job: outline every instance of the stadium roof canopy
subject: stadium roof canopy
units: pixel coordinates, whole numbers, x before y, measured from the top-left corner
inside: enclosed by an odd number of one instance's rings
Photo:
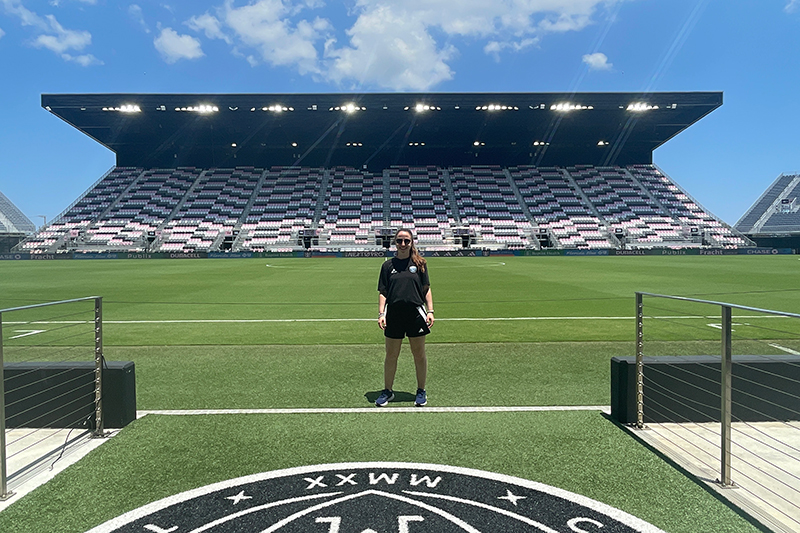
[[[653,150],[721,105],[722,92],[667,92],[659,93],[462,93],[268,94],[42,94],[43,107],[116,153],[118,166],[163,167],[305,166],[310,167],[348,166],[356,168],[379,169],[394,165],[434,165],[438,166],[493,165],[510,166],[532,164],[542,166],[651,164]]]

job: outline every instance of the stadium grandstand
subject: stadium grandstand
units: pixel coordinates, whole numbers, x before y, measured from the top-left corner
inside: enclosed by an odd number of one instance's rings
[[[710,213],[652,162],[652,151],[721,105],[721,92],[691,93],[544,93],[338,94],[186,95],[128,94],[42,95],[44,108],[115,152],[117,164],[41,231],[20,242],[15,251],[37,253],[126,251],[187,253],[220,251],[375,250],[386,248],[396,227],[412,228],[422,249],[443,251],[472,247],[495,250],[540,249],[734,248],[752,246],[754,242]]]
[[[0,191],[0,253],[8,252],[14,246],[26,237],[36,231],[35,225]]]
[[[800,249],[800,173],[781,174],[745,213],[739,221],[735,224],[734,228],[762,246],[781,247]]]

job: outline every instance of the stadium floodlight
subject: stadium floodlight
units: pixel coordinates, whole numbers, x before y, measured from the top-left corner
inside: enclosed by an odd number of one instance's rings
[[[490,104],[482,106],[477,106],[475,110],[493,111],[491,112],[498,111],[515,110],[519,110],[519,107],[499,104]]]
[[[128,113],[137,113],[141,112],[140,106],[133,104],[124,104],[117,107],[103,107],[101,111],[106,111]]]
[[[549,143],[542,141],[537,141],[539,140],[532,142],[532,145],[537,147],[542,146],[547,146],[551,143]]]
[[[642,112],[652,110],[659,109],[659,106],[655,105],[651,105],[645,102],[635,102],[628,105],[626,110],[634,112]]]
[[[273,105],[262,107],[262,111],[267,112],[280,113],[285,112],[294,111],[294,108],[285,106],[280,104]]]
[[[588,106],[579,104],[575,104],[568,102],[564,102],[560,103],[551,105],[550,110],[561,112],[568,112],[578,110],[589,110],[593,109],[593,106]]]
[[[194,112],[204,114],[212,113],[220,111],[218,107],[210,104],[201,104],[196,106],[178,107],[175,108],[175,111],[182,112]]]
[[[599,142],[598,140],[597,146],[603,147],[601,146],[607,146],[610,144],[609,142],[604,140],[600,140]]]
[[[478,141],[474,141],[473,144],[473,146],[477,147],[480,146],[485,146],[485,142]]]
[[[417,103],[413,108],[414,112],[421,113],[428,111],[437,110],[441,110],[441,107],[421,103]],[[407,106],[403,109],[405,110],[413,109]]]
[[[237,142],[236,144],[235,142],[231,144],[231,147],[235,147],[233,148],[237,147]]]
[[[348,103],[343,105],[329,108],[329,111],[342,111],[349,114],[353,114],[357,111],[365,111],[366,107],[359,106],[354,103]]]
[[[293,147],[297,147],[298,145],[298,143],[296,142],[292,142],[291,145]]]

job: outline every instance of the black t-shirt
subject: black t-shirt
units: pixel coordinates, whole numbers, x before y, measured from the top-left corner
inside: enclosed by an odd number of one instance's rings
[[[378,285],[378,291],[386,297],[388,305],[402,302],[417,305],[424,305],[427,292],[430,284],[427,269],[423,273],[409,258],[403,259],[393,258],[384,262],[381,268]]]

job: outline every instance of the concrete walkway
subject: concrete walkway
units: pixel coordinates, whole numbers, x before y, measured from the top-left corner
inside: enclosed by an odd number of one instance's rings
[[[721,440],[719,423],[650,424],[643,430],[628,428],[633,434],[669,458],[724,498],[774,531],[781,533],[795,533],[800,531],[800,439],[800,422],[763,422],[759,423],[733,423],[731,433],[731,479],[734,487],[724,487],[718,482],[721,478]]]

